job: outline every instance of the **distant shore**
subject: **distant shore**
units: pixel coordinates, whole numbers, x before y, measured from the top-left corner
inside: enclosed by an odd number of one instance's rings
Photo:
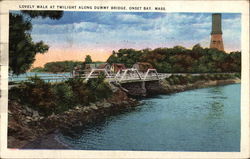
[[[9,109],[13,117],[13,115],[20,120],[18,124],[11,116],[9,123],[9,127],[12,132],[8,139],[8,147],[11,148],[38,149],[69,149],[66,145],[60,142],[56,138],[56,130],[65,130],[70,129],[73,127],[82,126],[89,123],[97,122],[101,120],[107,116],[118,114],[125,109],[132,109],[136,106],[139,105],[139,101],[128,96],[129,95],[120,89],[119,88],[115,94],[109,99],[94,103],[87,107],[76,107],[60,114],[52,115],[34,122],[31,116],[30,118],[31,122],[26,123],[24,122],[28,115],[23,113],[22,106],[18,106],[18,110],[15,106],[18,103],[10,103]],[[208,80],[210,81],[201,80],[190,84],[182,85],[170,85],[164,80],[160,82],[159,88],[155,88],[150,94],[169,94],[193,89],[210,87],[213,86],[225,85],[230,84],[239,83],[242,81],[238,78],[233,79],[219,80]],[[21,130],[16,129],[17,125],[20,125],[19,129]],[[13,130],[20,131],[19,134]],[[15,115],[19,113],[19,116]]]

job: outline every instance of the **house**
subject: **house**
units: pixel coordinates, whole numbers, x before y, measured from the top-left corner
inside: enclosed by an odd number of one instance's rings
[[[124,64],[114,63],[111,65],[110,71],[114,73],[117,73],[119,70],[126,69],[125,65]]]
[[[153,69],[153,67],[150,63],[144,62],[138,62],[134,64],[132,68],[136,69],[140,72],[147,72],[148,69]]]
[[[104,63],[100,64],[96,67],[99,69],[107,69],[105,70],[110,71],[111,67],[111,65],[107,63]]]
[[[93,69],[107,69],[107,71],[109,71],[111,66],[110,65],[110,64],[102,62],[97,62],[93,63],[85,64],[85,65],[84,69],[86,73],[92,72],[90,71]]]

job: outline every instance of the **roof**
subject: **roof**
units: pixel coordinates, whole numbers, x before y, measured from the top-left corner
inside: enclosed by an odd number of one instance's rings
[[[125,68],[125,65],[120,63],[113,63],[112,66],[116,66],[120,67]]]
[[[103,63],[99,65],[98,64],[97,68],[102,69],[103,69],[108,65],[110,64],[107,63]]]

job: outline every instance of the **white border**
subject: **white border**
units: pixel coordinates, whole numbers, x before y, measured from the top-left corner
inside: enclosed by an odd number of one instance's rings
[[[192,0],[194,1],[4,1],[0,2],[0,9],[1,13],[0,18],[0,25],[1,59],[1,99],[0,101],[1,105],[0,109],[1,115],[1,122],[0,126],[1,130],[0,135],[0,139],[1,157],[6,158],[248,158],[249,156],[249,1],[245,0],[239,1],[227,1],[223,0],[219,1],[198,1]],[[242,25],[241,39],[242,43],[242,72],[241,95],[241,152],[185,152],[141,151],[97,151],[75,150],[29,150],[7,149],[7,107],[8,99],[6,98],[8,93],[8,17],[9,10],[20,10],[18,7],[19,4],[32,4],[37,5],[37,4],[74,5],[88,5],[131,6],[164,6],[167,10],[163,12],[216,12],[241,13],[242,15],[241,19]],[[90,11],[100,11],[91,9]],[[84,12],[89,10],[80,10]],[[119,12],[123,12],[120,9]]]

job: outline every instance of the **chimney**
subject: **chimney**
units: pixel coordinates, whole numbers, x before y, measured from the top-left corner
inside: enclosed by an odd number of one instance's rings
[[[216,14],[212,14],[212,28],[211,35],[210,48],[217,48],[219,50],[224,51],[224,48],[222,36],[221,21],[221,14],[219,13],[214,13]]]

